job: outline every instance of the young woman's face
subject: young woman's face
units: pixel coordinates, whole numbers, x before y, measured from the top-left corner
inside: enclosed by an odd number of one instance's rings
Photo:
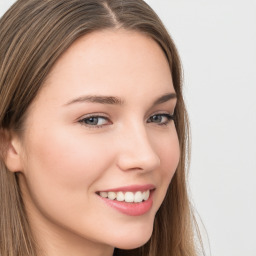
[[[163,52],[156,42],[140,33],[122,30],[107,30],[89,34],[76,41],[56,63],[43,87],[30,107],[25,124],[25,130],[21,140],[19,152],[22,164],[20,178],[20,184],[31,225],[36,237],[49,251],[51,246],[71,248],[69,242],[76,246],[77,250],[84,245],[94,248],[110,248],[117,247],[127,249],[138,247],[144,244],[151,236],[155,214],[162,203],[179,161],[179,144],[175,124],[172,119],[176,103],[175,92],[168,63]]]

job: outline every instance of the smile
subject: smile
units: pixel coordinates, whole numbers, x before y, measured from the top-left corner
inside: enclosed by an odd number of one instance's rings
[[[96,193],[102,201],[106,203],[110,207],[115,209],[123,214],[131,216],[140,216],[145,214],[149,212],[153,204],[153,195],[156,189],[155,185],[148,184],[150,185],[135,185],[123,187],[115,188],[99,191]]]
[[[143,192],[142,191],[130,192],[131,191],[125,192],[120,191],[116,192],[111,191],[107,192],[99,192],[99,195],[104,198],[106,198],[110,200],[115,200],[120,202],[135,203],[139,203],[148,200],[150,195],[150,190],[147,190]]]

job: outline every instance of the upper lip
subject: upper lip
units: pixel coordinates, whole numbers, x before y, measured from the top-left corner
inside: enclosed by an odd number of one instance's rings
[[[120,191],[125,192],[129,192],[144,191],[151,190],[155,189],[155,186],[152,184],[148,184],[144,185],[131,185],[122,187],[118,187],[104,190],[98,191],[101,192],[116,192]]]

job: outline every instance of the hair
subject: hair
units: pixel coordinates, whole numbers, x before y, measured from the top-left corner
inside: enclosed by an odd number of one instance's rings
[[[123,29],[140,32],[155,40],[163,50],[169,63],[177,98],[177,106],[175,112],[175,123],[179,139],[181,156],[179,163],[162,205],[156,214],[152,236],[146,244],[139,248],[128,250],[115,249],[114,255],[151,256],[197,256],[194,227],[196,226],[188,196],[186,182],[187,162],[189,154],[189,135],[188,119],[182,94],[182,72],[180,60],[175,46],[169,34],[155,12],[143,0],[18,0],[5,14],[0,20],[0,152],[0,200],[1,204],[0,211],[0,256],[15,256],[22,255],[33,256],[37,255],[37,247],[31,231],[22,199],[22,195],[19,187],[17,174],[9,171],[4,162],[8,130],[22,134],[23,127],[27,109],[39,91],[56,61],[71,45],[75,41],[82,36],[92,32],[107,29]]]

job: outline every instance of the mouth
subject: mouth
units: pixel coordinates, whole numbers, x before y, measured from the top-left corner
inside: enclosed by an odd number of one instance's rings
[[[152,185],[147,185],[143,186],[131,186],[125,187],[96,192],[97,195],[109,206],[115,209],[124,214],[132,216],[139,216],[144,214],[148,212],[151,208],[153,204],[153,192],[155,191],[155,187]]]
[[[130,191],[126,192],[120,191],[116,192],[112,191],[106,192],[107,191],[101,192],[99,192],[98,195],[103,198],[106,198],[110,200],[115,200],[120,202],[133,203],[140,203],[149,199],[150,194],[150,190],[145,190],[147,191],[138,191],[134,192]]]

